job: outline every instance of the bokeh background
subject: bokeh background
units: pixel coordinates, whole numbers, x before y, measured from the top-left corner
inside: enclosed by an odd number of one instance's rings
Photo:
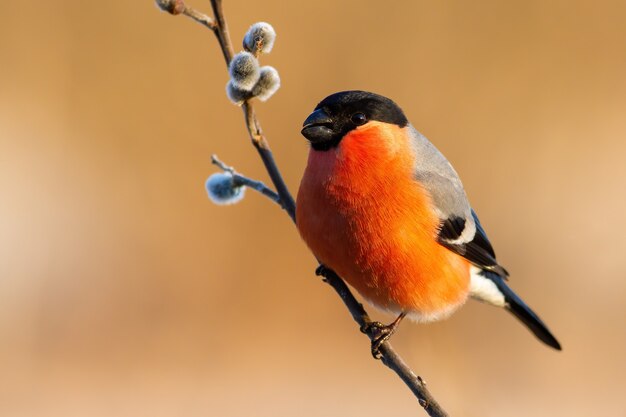
[[[424,415],[400,379],[370,357],[369,345],[333,291],[312,274],[315,264],[286,215],[268,201],[250,191],[242,204],[217,208],[207,200],[202,183],[212,171],[212,152],[250,176],[268,180],[247,138],[240,110],[226,101],[224,63],[212,34],[189,20],[160,13],[151,1],[51,2],[24,0],[3,3],[0,23],[0,416],[339,416]],[[273,23],[279,35],[274,51],[262,61],[279,69],[284,87],[257,111],[289,186],[295,193],[306,159],[307,145],[299,133],[300,124],[319,100],[338,89],[368,89],[391,97],[402,106],[415,126],[430,138],[455,165],[503,263],[512,273],[511,284],[541,315],[565,346],[561,354],[544,347],[508,314],[473,301],[447,321],[429,325],[404,324],[392,342],[453,416],[626,416],[624,389],[626,338],[626,24],[626,4],[622,1],[523,1],[377,2],[373,1],[257,2],[226,0],[225,9],[236,45],[251,22],[263,20]],[[209,12],[208,1],[195,0],[194,5]]]

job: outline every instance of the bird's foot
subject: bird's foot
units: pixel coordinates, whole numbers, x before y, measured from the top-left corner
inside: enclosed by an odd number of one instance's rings
[[[384,342],[386,342],[391,336],[393,332],[391,325],[385,325],[380,322],[371,322],[367,323],[360,328],[361,332],[371,336],[371,353],[375,359],[379,359],[383,356],[380,352],[380,348]]]
[[[382,355],[380,351],[381,346],[394,334],[399,324],[407,313],[401,313],[392,323],[385,325],[380,322],[369,322],[360,327],[360,331],[371,337],[371,350],[372,356],[376,359],[381,359]]]

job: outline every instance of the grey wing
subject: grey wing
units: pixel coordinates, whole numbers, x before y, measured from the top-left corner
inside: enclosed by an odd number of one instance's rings
[[[454,252],[464,257],[477,266],[483,269],[494,272],[503,277],[508,276],[508,272],[497,263],[494,251],[476,214],[469,204],[464,191],[460,183],[432,173],[423,173],[417,177],[422,183],[430,194],[437,214],[441,220],[440,229],[437,238],[439,243]]]
[[[496,262],[495,253],[477,216],[470,206],[462,184],[456,172],[444,156],[423,136],[414,130],[416,136],[414,142],[418,159],[414,176],[424,187],[431,197],[434,209],[441,222],[437,240],[443,246],[467,259],[473,264],[485,270],[491,271],[503,277],[508,277],[508,272]]]

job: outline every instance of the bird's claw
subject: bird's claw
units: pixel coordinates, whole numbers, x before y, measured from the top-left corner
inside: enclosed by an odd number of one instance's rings
[[[381,346],[388,340],[395,331],[395,327],[394,323],[389,325],[385,325],[380,322],[370,322],[365,324],[360,327],[360,331],[371,336],[371,350],[372,356],[376,359],[381,359],[382,355],[380,351]]]
[[[361,326],[360,330],[370,336],[371,342],[371,350],[372,356],[376,359],[381,359],[382,355],[379,350],[385,342],[393,335],[401,321],[406,317],[406,312],[402,312],[393,322],[388,325],[385,325],[379,322],[369,322]]]

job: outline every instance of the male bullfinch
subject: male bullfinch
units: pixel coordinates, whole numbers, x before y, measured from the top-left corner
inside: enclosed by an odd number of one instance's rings
[[[333,94],[322,100],[304,122],[302,133],[311,145],[307,166],[298,192],[296,219],[298,229],[303,239],[321,263],[334,270],[374,306],[398,315],[397,319],[385,328],[385,336],[374,342],[372,348],[375,355],[380,344],[389,337],[405,316],[420,323],[444,319],[461,306],[469,297],[504,308],[513,314],[547,345],[560,350],[560,344],[541,320],[505,283],[508,273],[496,260],[495,253],[476,214],[470,205],[459,177],[451,165],[427,138],[414,129],[399,106],[386,97],[363,91],[346,91]]]

